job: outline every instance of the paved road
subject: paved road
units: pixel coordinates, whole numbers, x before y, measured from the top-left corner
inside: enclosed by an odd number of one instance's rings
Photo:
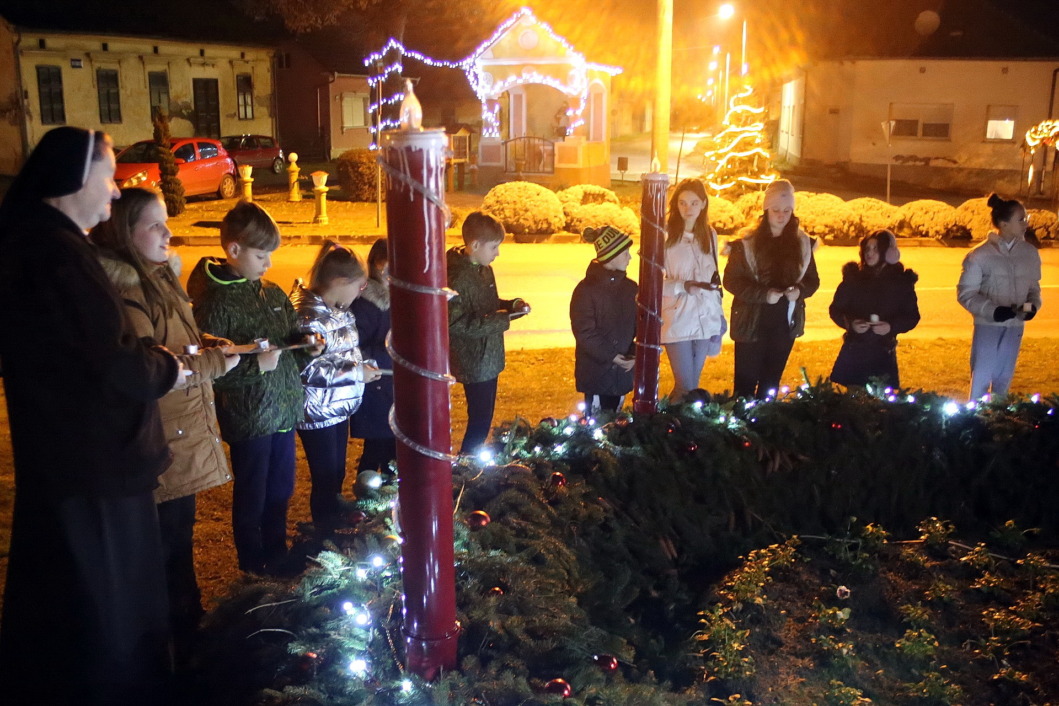
[[[501,296],[521,296],[532,304],[533,314],[513,322],[507,341],[510,349],[535,349],[574,346],[569,327],[568,309],[570,296],[593,254],[592,246],[580,244],[505,244],[494,266]],[[902,261],[921,275],[917,288],[922,316],[922,323],[905,337],[926,338],[967,338],[971,332],[970,316],[955,302],[955,286],[966,249],[938,247],[909,247],[902,250]],[[837,339],[840,332],[827,316],[827,309],[840,278],[841,265],[857,256],[853,247],[821,247],[816,256],[822,282],[821,289],[808,303],[807,340]],[[1041,251],[1044,264],[1042,283],[1045,305],[1041,312],[1026,328],[1026,336],[1059,336],[1059,248],[1046,248]],[[273,268],[268,277],[289,291],[294,278],[306,274],[317,251],[312,246],[284,246],[275,254]],[[180,249],[186,275],[201,256],[220,253],[219,248],[185,247]],[[628,271],[635,280],[639,264],[635,256]],[[354,246],[360,254],[366,255],[367,246]],[[726,307],[731,305],[731,296],[725,296]]]

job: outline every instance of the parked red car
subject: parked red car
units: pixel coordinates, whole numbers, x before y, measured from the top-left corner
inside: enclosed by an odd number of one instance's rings
[[[186,195],[191,196],[215,193],[221,198],[232,198],[236,192],[235,163],[217,139],[197,138],[178,138],[171,140],[170,146],[178,165],[178,177],[183,184]],[[121,151],[116,160],[115,182],[122,188],[135,186],[156,187],[160,181],[158,147],[153,140],[145,140],[134,144]]]
[[[276,174],[282,173],[284,166],[284,154],[277,140],[272,137],[260,135],[241,135],[239,136],[224,136],[220,138],[223,145],[238,165],[246,164],[256,168],[269,169]]]

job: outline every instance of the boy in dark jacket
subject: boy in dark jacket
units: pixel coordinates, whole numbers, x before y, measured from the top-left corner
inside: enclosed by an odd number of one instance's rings
[[[463,385],[467,403],[468,423],[459,453],[469,453],[485,442],[490,430],[494,411],[498,377],[505,364],[503,333],[509,328],[511,320],[529,313],[530,305],[521,299],[502,300],[498,297],[494,275],[490,265],[498,256],[504,232],[500,222],[488,215],[477,211],[468,215],[462,226],[464,246],[457,246],[447,252],[448,285],[457,293],[449,302],[450,368],[455,379]]]
[[[582,237],[595,245],[596,258],[590,262],[585,277],[574,289],[570,305],[571,327],[576,340],[575,361],[575,381],[577,390],[585,394],[586,413],[594,413],[599,410],[619,411],[623,396],[632,390],[634,359],[632,349],[636,328],[636,303],[637,285],[624,274],[631,260],[631,238],[610,225],[597,230],[587,229]]]
[[[274,568],[287,556],[286,525],[288,501],[293,492],[295,472],[294,425],[302,419],[304,394],[299,376],[300,362],[291,351],[274,350],[243,356],[240,364],[214,383],[220,434],[229,447],[234,478],[232,515],[234,539],[241,571],[260,573]],[[202,331],[231,340],[235,345],[252,344],[257,339],[266,337],[273,348],[302,340],[292,305],[281,287],[261,278],[271,265],[271,254],[280,244],[279,228],[269,214],[254,202],[241,202],[225,215],[221,227],[221,243],[228,259],[202,258],[188,279],[188,291],[193,301],[195,319]]]

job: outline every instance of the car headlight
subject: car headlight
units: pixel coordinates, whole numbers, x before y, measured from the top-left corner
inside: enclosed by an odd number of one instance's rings
[[[122,188],[136,187],[148,180],[148,174],[147,170],[143,170],[136,173],[123,181],[120,186]]]

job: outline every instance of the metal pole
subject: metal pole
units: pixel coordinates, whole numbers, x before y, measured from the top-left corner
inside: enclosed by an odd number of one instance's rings
[[[664,271],[665,211],[665,198],[669,181],[668,174],[656,172],[644,175],[642,184],[640,265],[637,301],[638,310],[637,323],[633,410],[638,413],[654,413],[657,409],[660,356],[661,306]]]
[[[747,21],[745,18],[742,23],[742,47],[740,73],[741,76],[745,76],[748,72],[747,55]]]
[[[401,567],[404,592],[404,635],[408,670],[429,680],[456,665],[459,626],[456,622],[449,388],[447,271],[445,253],[444,182],[446,138],[442,130],[417,131],[401,129],[383,134],[383,154],[388,174],[387,211],[392,317],[406,324],[392,328],[390,348],[394,362],[395,403],[390,422],[398,441],[399,513],[403,538]]]
[[[659,172],[668,173],[668,154],[670,121],[672,50],[673,0],[657,0],[657,38],[656,83],[652,121],[652,156],[658,160]]]
[[[730,73],[730,52],[726,52],[725,61],[724,99],[724,104],[723,109],[724,115],[726,118],[729,108],[729,95]]]

